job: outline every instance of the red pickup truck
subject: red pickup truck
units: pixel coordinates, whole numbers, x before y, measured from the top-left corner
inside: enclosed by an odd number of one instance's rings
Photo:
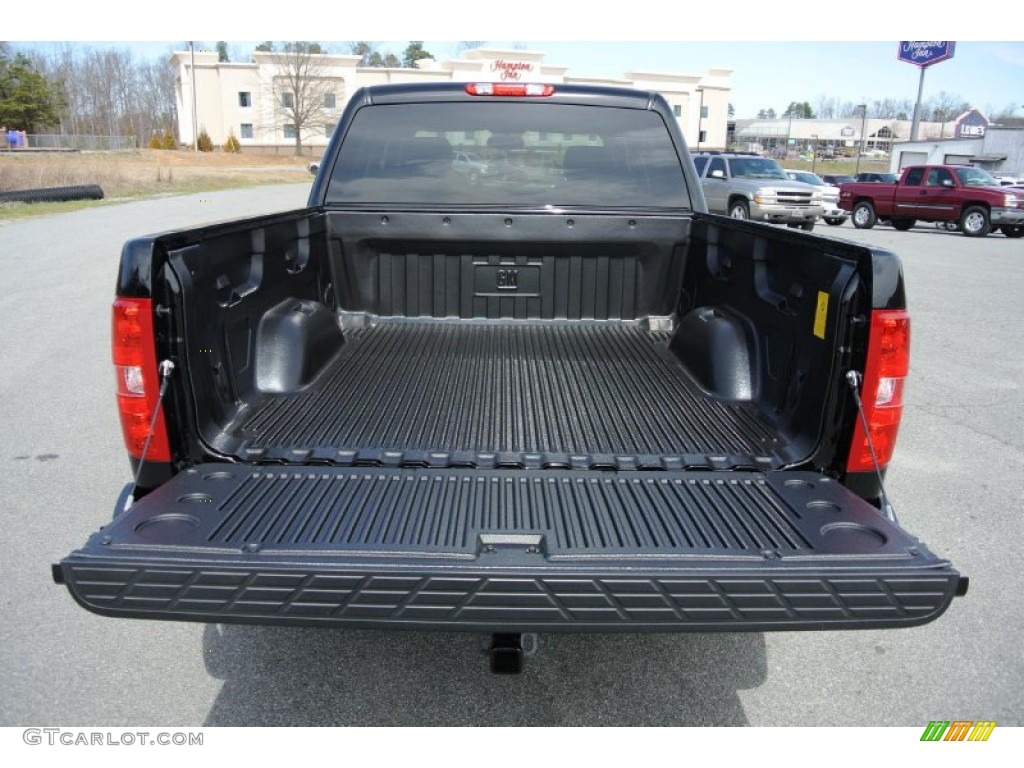
[[[892,185],[873,183],[846,183],[841,186],[839,207],[851,213],[854,226],[861,229],[870,229],[878,221],[889,222],[897,230],[909,230],[918,221],[946,222],[970,237],[982,237],[996,229],[1011,239],[1024,236],[1024,196],[1000,187],[997,181],[985,171],[973,167],[936,165],[932,166],[911,166],[904,169],[898,181]]]

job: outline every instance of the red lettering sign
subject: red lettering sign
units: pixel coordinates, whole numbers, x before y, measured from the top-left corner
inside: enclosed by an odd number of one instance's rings
[[[512,80],[521,80],[523,72],[532,73],[534,69],[533,64],[528,62],[518,61],[495,60],[491,64],[490,68],[492,72],[500,73],[500,76],[503,81]]]

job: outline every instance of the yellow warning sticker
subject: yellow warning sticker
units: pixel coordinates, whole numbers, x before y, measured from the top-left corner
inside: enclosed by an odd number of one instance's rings
[[[823,340],[825,339],[826,328],[828,312],[829,294],[823,291],[819,291],[818,294],[814,325],[813,331],[815,336]]]

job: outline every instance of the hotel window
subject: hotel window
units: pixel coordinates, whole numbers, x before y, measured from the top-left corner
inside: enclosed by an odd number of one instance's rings
[[[253,125],[250,123],[241,123],[240,126],[240,138],[245,139],[253,139]]]
[[[252,107],[251,92],[238,92],[238,101],[239,107],[245,108]]]
[[[283,92],[281,95],[281,102],[283,107],[289,109],[294,107],[294,97],[293,93],[289,92]]]
[[[295,127],[294,124],[285,124],[283,127],[283,135],[285,139],[294,139],[296,135]]]
[[[334,109],[336,106],[336,94],[332,92],[328,92],[324,94],[324,107],[327,109]]]

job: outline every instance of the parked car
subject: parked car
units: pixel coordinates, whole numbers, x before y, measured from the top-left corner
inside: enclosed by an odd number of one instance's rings
[[[896,183],[899,178],[897,174],[893,173],[867,172],[863,172],[856,175],[855,182],[882,183],[892,184]]]
[[[933,165],[906,167],[897,184],[855,183],[844,185],[840,191],[840,207],[851,212],[853,225],[860,229],[869,229],[879,221],[888,221],[895,228],[902,231],[911,229],[917,221],[938,222],[949,228],[955,227],[968,237],[984,237],[992,231],[999,231],[1007,237],[1016,239],[1024,236],[1024,198],[1014,192],[1012,187],[999,187],[994,179],[985,171],[968,166]]]
[[[470,184],[475,184],[483,177],[487,176],[489,169],[488,163],[484,162],[475,154],[471,152],[459,151],[453,152],[453,169],[457,172],[465,175]]]
[[[703,189],[709,210],[735,218],[786,224],[790,227],[811,231],[823,212],[821,193],[816,189],[802,183],[790,181],[776,160],[740,153],[712,154],[694,154],[694,162],[702,182]]]
[[[846,174],[821,174],[820,177],[826,183],[838,187],[845,183],[853,182],[856,180],[853,176]]]
[[[822,206],[823,210],[822,219],[829,225],[838,226],[844,223],[848,217],[847,212],[842,210],[838,204],[840,189],[836,186],[826,183],[822,178],[815,174],[807,171],[785,169],[786,176],[791,180],[811,185],[817,189],[822,195]]]

